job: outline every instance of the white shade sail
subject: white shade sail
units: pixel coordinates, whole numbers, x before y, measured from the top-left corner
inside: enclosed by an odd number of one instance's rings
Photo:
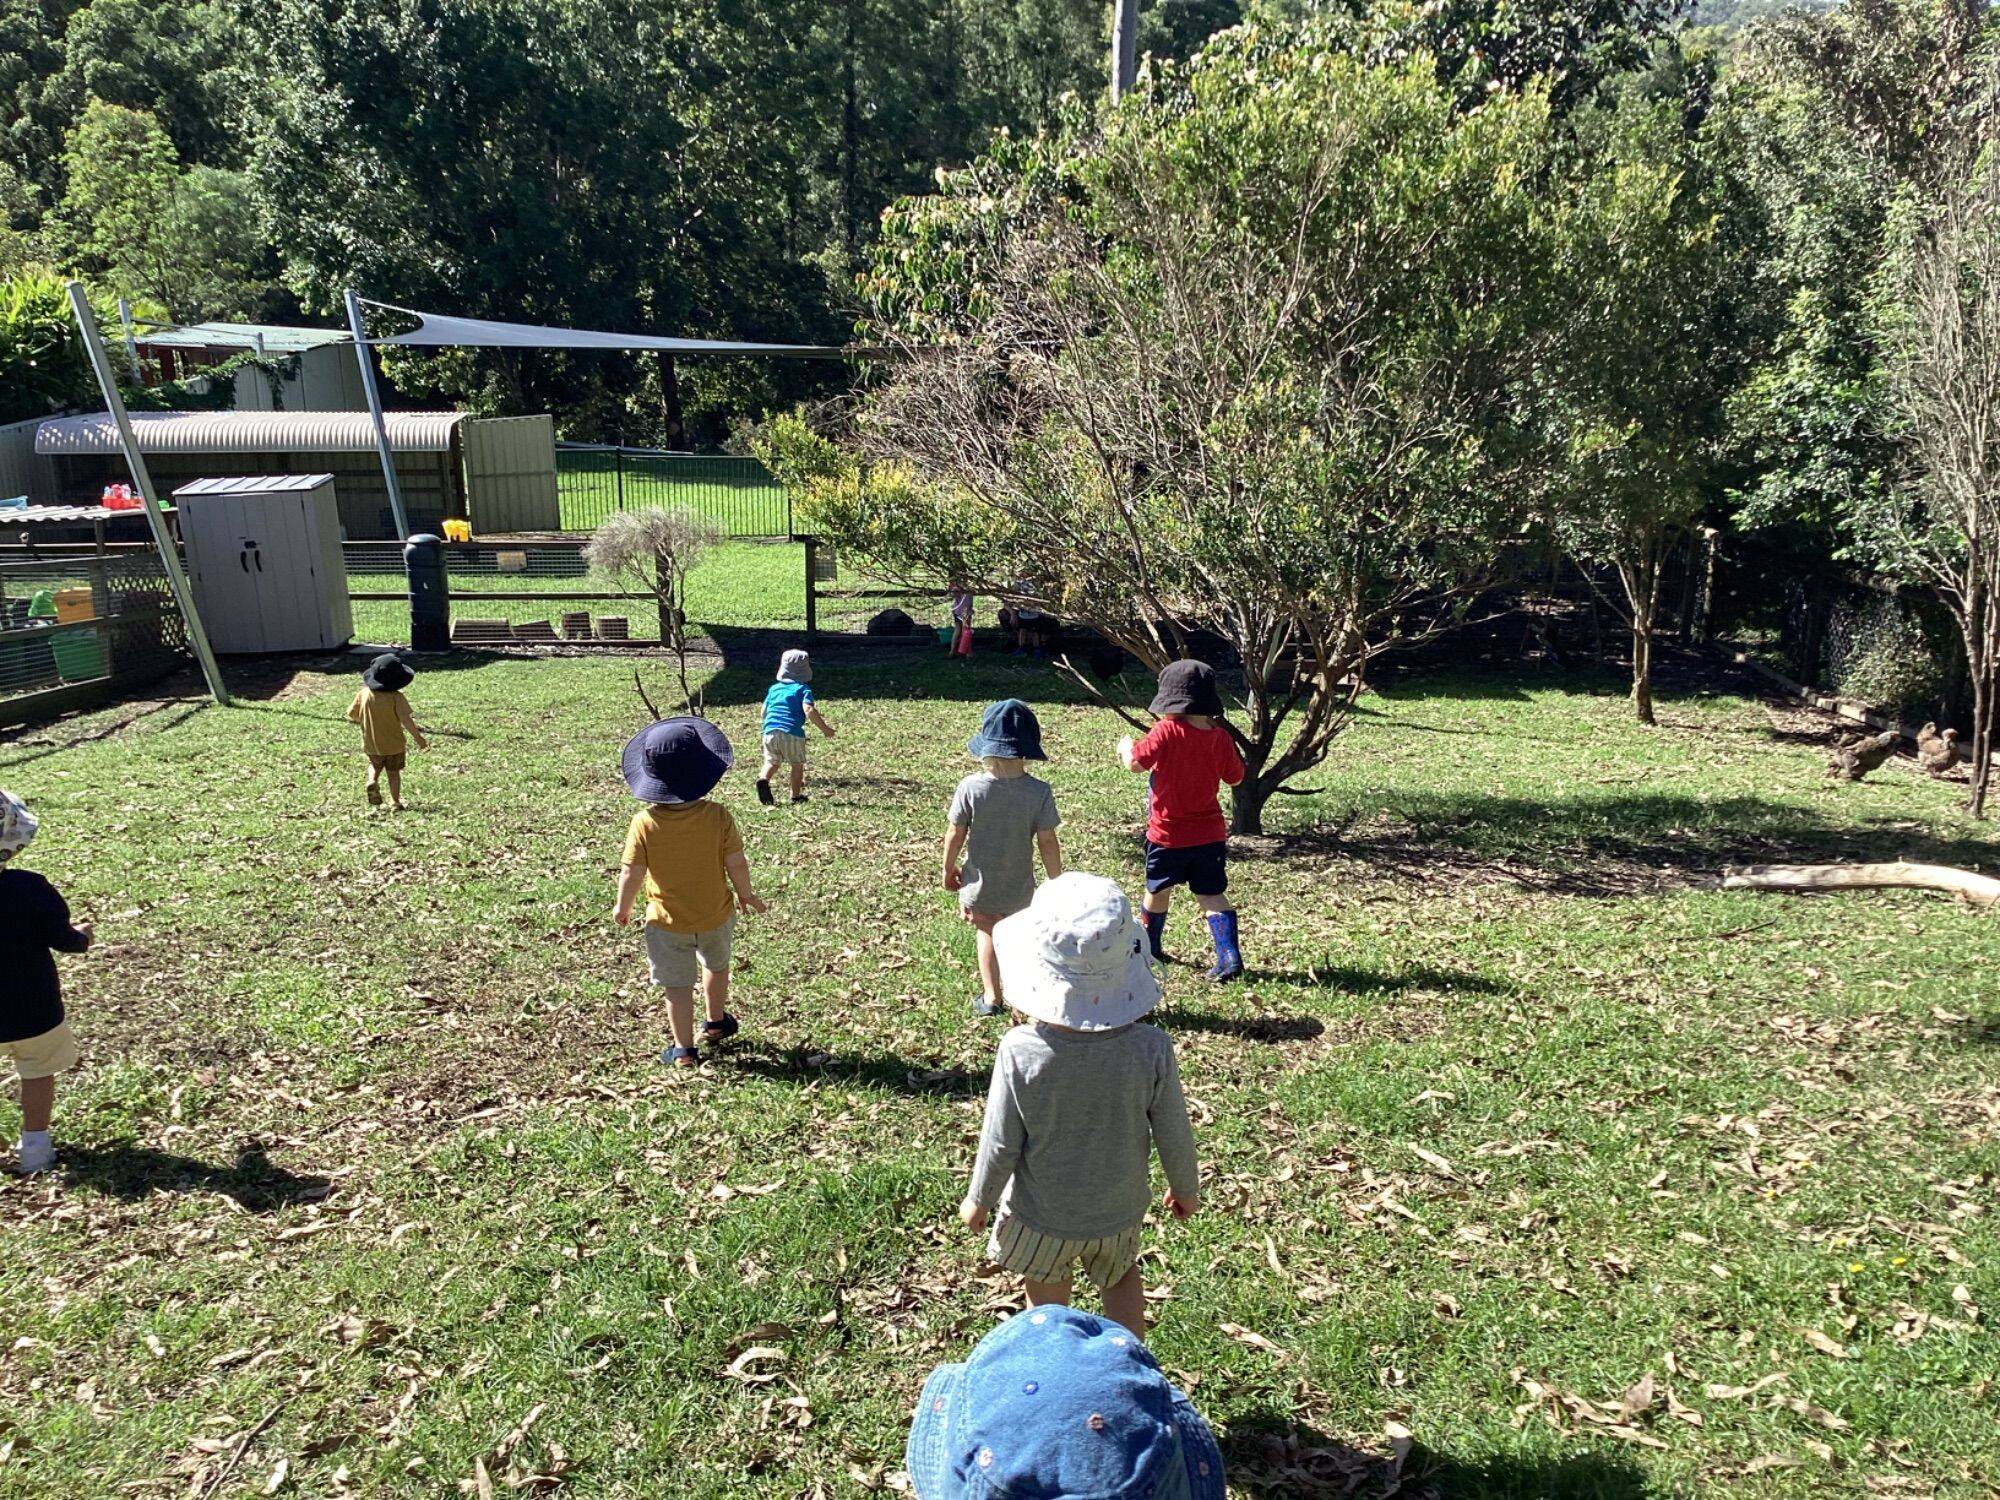
[[[631,351],[660,351],[682,355],[838,358],[845,352],[838,347],[707,340],[549,327],[431,314],[362,299],[366,305],[418,318],[419,326],[412,331],[366,340],[370,345]]]

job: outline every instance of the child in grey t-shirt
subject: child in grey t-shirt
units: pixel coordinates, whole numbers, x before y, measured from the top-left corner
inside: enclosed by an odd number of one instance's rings
[[[1037,717],[1025,703],[1011,698],[988,707],[980,730],[968,743],[968,752],[982,761],[983,769],[960,782],[950,803],[943,859],[943,886],[959,895],[962,916],[976,928],[982,993],[971,1002],[975,1013],[988,1017],[1003,1014],[1002,989],[991,936],[996,922],[1027,907],[1035,894],[1034,860],[1037,849],[1049,878],[1062,874],[1058,815],[1050,784],[1026,773],[1025,762],[1044,760]]]

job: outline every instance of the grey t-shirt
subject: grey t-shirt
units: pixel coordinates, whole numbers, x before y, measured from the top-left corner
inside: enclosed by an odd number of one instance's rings
[[[1038,1025],[1015,1026],[1003,1039],[996,1055],[969,1198],[990,1210],[997,1206],[1032,1229],[1058,1238],[1095,1239],[1121,1233],[1140,1224],[1150,1204],[1150,1156],[1156,1144],[1167,1181],[1178,1198],[1199,1193],[1198,1159],[1170,1038],[1155,1025],[1137,1023],[1107,1031],[1079,1032]]]
[[[960,899],[963,908],[988,915],[1008,916],[1029,906],[1035,889],[1035,835],[1061,825],[1050,784],[1030,775],[1002,778],[983,771],[966,777],[955,790],[947,816],[952,825],[969,829]]]

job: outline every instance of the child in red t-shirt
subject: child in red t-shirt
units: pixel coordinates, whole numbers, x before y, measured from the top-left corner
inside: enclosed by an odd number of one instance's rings
[[[1222,983],[1243,974],[1236,912],[1226,899],[1228,826],[1218,802],[1219,786],[1240,784],[1246,771],[1230,732],[1219,723],[1224,710],[1212,668],[1197,660],[1171,663],[1159,676],[1159,690],[1150,707],[1161,721],[1136,744],[1129,736],[1119,742],[1119,757],[1128,770],[1151,773],[1146,841],[1144,923],[1154,957],[1163,960],[1162,943],[1172,887],[1185,882],[1206,914],[1217,959],[1207,978]]]

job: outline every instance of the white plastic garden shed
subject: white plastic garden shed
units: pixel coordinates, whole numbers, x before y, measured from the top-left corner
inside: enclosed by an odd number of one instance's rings
[[[212,477],[174,491],[191,584],[215,652],[253,653],[324,649],[342,646],[352,637],[353,625],[334,486],[330,474]]]

